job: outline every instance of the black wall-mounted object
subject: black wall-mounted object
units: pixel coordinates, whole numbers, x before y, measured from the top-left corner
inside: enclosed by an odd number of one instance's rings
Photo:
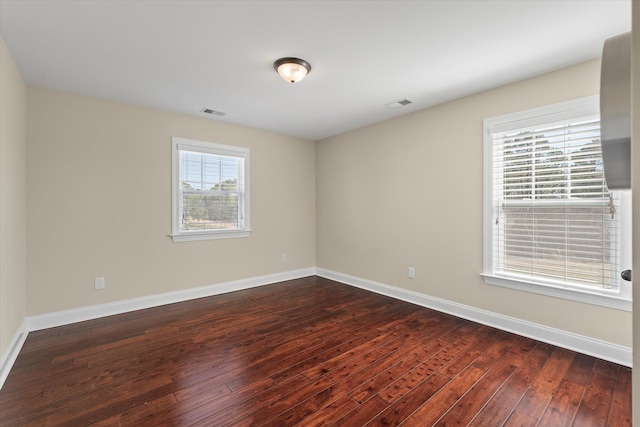
[[[621,277],[626,281],[632,282],[632,270],[630,270],[629,269],[621,272]]]

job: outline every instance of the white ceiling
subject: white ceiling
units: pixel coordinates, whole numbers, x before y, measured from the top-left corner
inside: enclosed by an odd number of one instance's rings
[[[566,0],[456,1],[120,1],[0,0],[0,31],[28,84],[166,110],[316,140],[600,56],[604,39],[631,30],[631,1]],[[272,68],[273,61],[284,56],[296,56],[311,62],[312,70],[306,79],[296,84],[285,83]],[[389,103],[408,97],[416,103],[395,110],[384,106]],[[200,112],[203,107],[226,112],[225,117],[212,117]]]

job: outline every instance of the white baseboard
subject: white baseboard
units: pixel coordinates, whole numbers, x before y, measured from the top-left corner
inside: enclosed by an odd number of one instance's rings
[[[561,330],[484,310],[415,292],[317,267],[316,274],[322,277],[422,306],[503,330],[606,360],[622,365],[632,367],[632,348],[622,346]]]
[[[233,281],[127,300],[27,317],[0,358],[0,389],[4,383],[26,339],[29,332],[98,318],[153,307],[262,286],[288,280],[316,275],[377,293],[511,332],[630,367],[632,363],[632,352],[631,348],[610,343],[506,316],[407,290],[321,268],[312,267],[303,269]]]
[[[0,358],[0,389],[1,389],[25,341],[28,334],[26,319],[22,324],[9,343],[6,350],[3,353]]]
[[[17,332],[0,359],[0,389],[4,383],[24,343],[29,332],[60,326],[83,321],[169,304],[210,296],[291,280],[315,275],[315,267],[295,270],[199,287],[104,304],[90,306],[27,317]]]
[[[215,284],[132,299],[62,311],[27,317],[28,331],[34,331],[128,312],[205,297],[241,290],[314,275],[316,268],[311,268],[296,270]]]

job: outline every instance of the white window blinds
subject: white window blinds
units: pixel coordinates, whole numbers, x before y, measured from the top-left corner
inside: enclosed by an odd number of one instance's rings
[[[619,198],[607,189],[603,173],[600,143],[600,123],[597,113],[563,118],[541,117],[488,127],[493,146],[492,188],[493,218],[493,274],[554,286],[577,287],[604,290],[617,290],[619,269]]]

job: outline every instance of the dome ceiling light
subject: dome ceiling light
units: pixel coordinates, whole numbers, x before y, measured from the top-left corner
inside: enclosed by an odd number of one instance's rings
[[[311,65],[306,61],[302,59],[290,57],[282,58],[275,61],[273,65],[278,74],[287,82],[294,83],[301,81],[311,70]]]

